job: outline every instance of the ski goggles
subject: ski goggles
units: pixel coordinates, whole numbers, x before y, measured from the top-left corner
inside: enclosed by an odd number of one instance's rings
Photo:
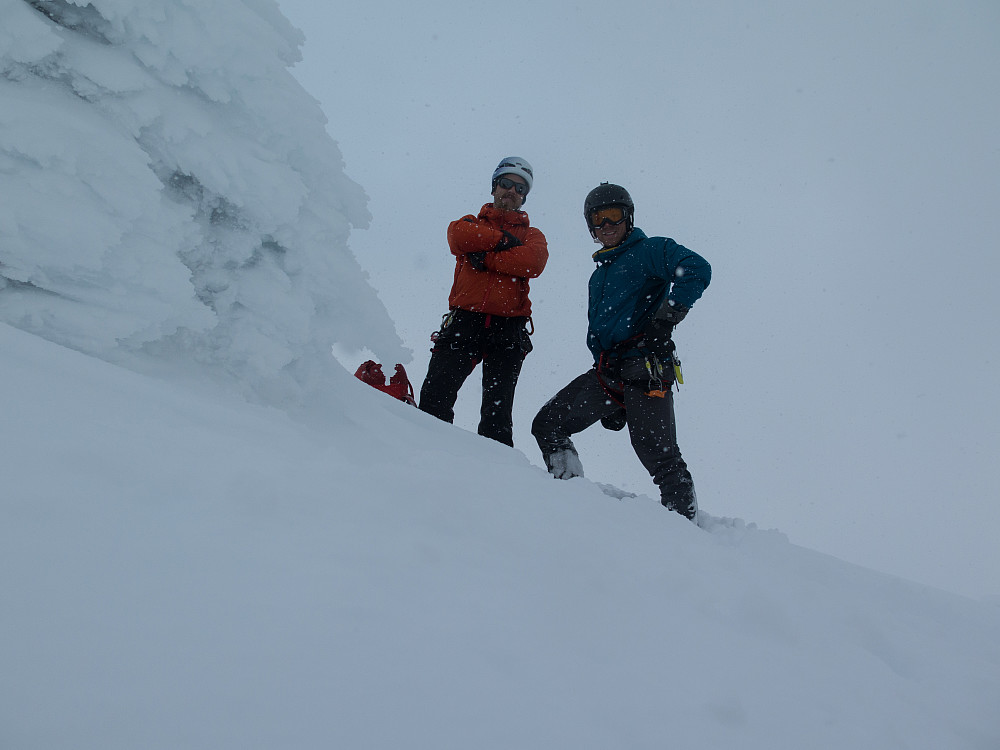
[[[588,220],[591,227],[596,229],[601,227],[608,223],[614,225],[618,225],[625,221],[627,217],[626,210],[620,206],[606,206],[593,209],[588,215]]]
[[[514,189],[518,195],[525,196],[528,192],[528,185],[522,182],[516,182],[506,177],[501,177],[497,179],[496,184],[505,189]]]

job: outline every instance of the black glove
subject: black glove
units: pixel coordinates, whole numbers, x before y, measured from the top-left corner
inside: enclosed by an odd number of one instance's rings
[[[667,323],[672,326],[682,321],[688,312],[688,308],[666,298],[653,315],[653,319]]]
[[[600,421],[604,428],[613,431],[620,431],[626,426],[627,422],[626,410],[622,408],[612,414],[602,417]]]
[[[655,317],[647,325],[644,331],[643,341],[646,351],[662,362],[670,362],[675,348],[671,338],[673,325]]]
[[[505,230],[501,230],[503,233],[503,237],[494,248],[495,251],[504,251],[523,244],[516,236]]]
[[[485,259],[486,251],[479,251],[481,252],[470,253],[466,254],[466,257],[471,266],[478,271],[484,271],[488,270],[485,263]]]

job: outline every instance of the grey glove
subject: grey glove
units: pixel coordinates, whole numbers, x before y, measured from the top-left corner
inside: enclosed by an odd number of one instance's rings
[[[486,251],[482,251],[478,252],[465,254],[471,266],[476,270],[480,271],[484,271],[488,270],[485,263],[485,259]]]
[[[688,308],[666,298],[661,305],[652,316],[653,320],[668,324],[672,326],[682,321],[688,312]]]

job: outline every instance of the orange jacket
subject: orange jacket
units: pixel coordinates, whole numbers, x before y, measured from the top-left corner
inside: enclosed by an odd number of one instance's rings
[[[453,285],[449,298],[449,307],[509,317],[531,315],[528,279],[541,275],[548,258],[547,242],[541,231],[530,226],[528,214],[520,211],[500,211],[490,203],[483,206],[478,216],[468,215],[449,224],[447,236],[451,251],[457,258]],[[504,237],[504,230],[513,235],[523,244],[504,250],[494,250]],[[485,252],[485,271],[476,270],[466,256],[471,253]]]

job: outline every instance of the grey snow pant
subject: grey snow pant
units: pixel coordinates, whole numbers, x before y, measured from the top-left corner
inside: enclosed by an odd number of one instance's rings
[[[695,518],[697,503],[692,478],[677,444],[672,394],[669,382],[665,382],[665,396],[648,396],[649,382],[643,381],[603,380],[620,403],[616,403],[602,385],[594,368],[573,380],[544,405],[533,420],[532,431],[550,471],[559,476],[560,472],[555,466],[579,466],[578,454],[570,437],[601,420],[607,423],[621,418],[623,410],[633,450],[660,490],[662,505],[691,519]],[[567,461],[567,451],[572,457]],[[565,472],[561,478],[569,478]]]

